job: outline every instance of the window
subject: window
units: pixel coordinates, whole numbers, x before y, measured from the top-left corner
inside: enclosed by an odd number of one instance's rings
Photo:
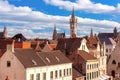
[[[89,69],[89,65],[87,65],[87,69]]]
[[[109,49],[109,53],[110,52],[113,50]]]
[[[70,75],[72,75],[72,69],[70,67]]]
[[[85,45],[82,45],[82,50],[85,50]]]
[[[68,68],[67,70],[67,77],[68,75]]]
[[[114,60],[113,59],[112,64],[116,64],[116,61]]]
[[[55,78],[58,78],[58,73],[56,69],[55,74]]]
[[[89,73],[87,73],[87,80],[89,80]]]
[[[40,73],[37,73],[36,76],[36,80],[40,80]]]
[[[108,49],[106,49],[106,52],[108,52]]]
[[[119,61],[118,66],[120,69],[120,63]]]
[[[50,79],[53,79],[53,71],[51,71],[50,74]]]
[[[59,76],[62,77],[62,72],[63,71],[59,70]]]
[[[34,75],[32,74],[30,74],[30,80],[34,80]]]
[[[90,74],[90,80],[91,78],[91,72]]]
[[[9,61],[7,61],[7,67],[11,67],[11,62]]]
[[[65,68],[64,71],[64,76],[66,76],[65,73]]]
[[[43,73],[43,80],[46,80],[46,73]]]

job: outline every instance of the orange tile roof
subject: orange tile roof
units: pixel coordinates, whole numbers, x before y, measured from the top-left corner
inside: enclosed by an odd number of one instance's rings
[[[55,50],[57,46],[57,44],[49,44],[49,46],[51,50]]]

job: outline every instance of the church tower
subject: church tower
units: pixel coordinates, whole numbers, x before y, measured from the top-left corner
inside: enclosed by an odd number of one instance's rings
[[[114,36],[116,39],[117,35],[117,28],[115,27],[113,31]]]
[[[53,37],[53,40],[57,39],[57,34],[56,25],[54,25]]]
[[[93,31],[91,27],[90,37],[93,37]]]
[[[3,34],[3,38],[7,38],[7,29],[8,28],[4,27]]]
[[[72,14],[70,20],[70,38],[76,38],[77,36],[77,20],[74,13],[74,8],[73,6]]]

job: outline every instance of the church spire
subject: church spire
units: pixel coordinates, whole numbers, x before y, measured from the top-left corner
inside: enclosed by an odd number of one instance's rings
[[[74,7],[73,5],[72,13],[72,17],[75,17],[74,11]]]
[[[54,28],[53,35],[53,39],[54,41],[57,37],[57,35],[56,24],[54,24]]]
[[[91,27],[90,37],[93,37],[93,31]]]

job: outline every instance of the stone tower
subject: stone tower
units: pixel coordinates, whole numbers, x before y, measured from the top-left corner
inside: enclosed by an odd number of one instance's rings
[[[3,38],[7,38],[7,29],[8,28],[4,27],[3,34]]]
[[[72,14],[70,20],[70,38],[76,38],[77,36],[77,20],[74,13],[74,8],[73,6]]]

